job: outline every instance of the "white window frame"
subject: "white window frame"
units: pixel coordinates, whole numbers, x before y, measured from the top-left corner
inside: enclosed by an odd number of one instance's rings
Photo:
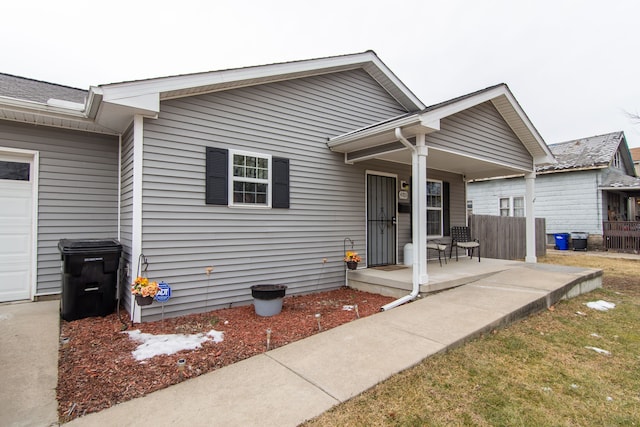
[[[273,168],[271,155],[254,152],[230,149],[229,150],[228,185],[228,198],[229,206],[235,207],[256,208],[271,208],[272,204],[272,172]],[[237,177],[234,176],[234,159],[236,155],[266,159],[268,162],[268,178],[266,179],[257,178]],[[234,201],[234,182],[245,182],[263,184],[267,185],[266,195],[267,199],[265,204],[257,203],[242,203]]]
[[[620,152],[618,151],[616,151],[613,157],[612,164],[613,167],[618,169],[621,168],[621,159]]]
[[[515,202],[516,199],[522,199],[523,204],[521,209],[523,214],[522,217],[526,217],[526,205],[524,196],[503,196],[499,198],[498,209],[499,216],[503,216],[502,213],[505,208],[503,208],[502,203],[503,200],[507,200],[508,204],[506,208],[508,211],[508,215],[504,215],[510,217],[515,217],[515,209],[516,211]]]
[[[429,211],[440,211],[440,233],[436,235],[427,234],[427,238],[439,238],[443,237],[443,204],[444,200],[443,193],[444,190],[443,181],[439,180],[427,179],[427,183],[431,182],[440,184],[440,207],[428,207],[429,197],[428,193],[426,196],[427,204],[426,208],[427,212],[427,218]],[[427,223],[425,226],[428,230]],[[426,187],[428,188],[428,184]]]

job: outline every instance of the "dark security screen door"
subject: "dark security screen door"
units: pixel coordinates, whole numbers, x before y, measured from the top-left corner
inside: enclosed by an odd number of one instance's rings
[[[367,258],[368,266],[376,266],[396,264],[396,179],[393,177],[373,175],[367,175],[367,221],[368,251]]]

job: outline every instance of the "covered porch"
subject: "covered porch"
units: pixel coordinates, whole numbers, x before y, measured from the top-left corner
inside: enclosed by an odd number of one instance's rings
[[[466,224],[466,184],[469,180],[502,176],[524,175],[526,183],[525,206],[526,228],[526,262],[536,263],[534,208],[534,186],[536,166],[555,162],[552,154],[506,85],[502,84],[428,107],[418,113],[411,113],[329,139],[328,145],[331,150],[344,154],[345,164],[373,161],[411,166],[410,181],[398,194],[398,198],[408,199],[411,216],[409,241],[413,251],[411,267],[388,265],[367,259],[367,265],[375,268],[347,272],[349,285],[400,297],[396,301],[382,308],[386,310],[416,298],[420,292],[431,292],[467,283],[505,268],[510,262],[484,259],[481,263],[461,261],[440,266],[431,262],[427,268],[427,245],[429,240],[436,239],[445,244],[450,244],[450,226]],[[449,175],[451,193],[446,195],[444,181],[434,194],[428,185],[432,173]],[[391,210],[377,216],[394,219],[389,227],[394,228],[397,215],[392,201]],[[384,241],[398,252],[401,244],[394,236]],[[367,234],[367,253],[371,253],[376,241],[371,234]],[[369,210],[368,216],[378,212],[378,206]]]
[[[476,256],[472,259],[460,253],[459,260],[449,259],[440,266],[437,259],[428,261],[429,281],[419,286],[419,294],[423,295],[444,290],[471,283],[513,268],[522,267],[526,262],[484,258],[479,263]],[[346,283],[349,287],[360,290],[398,298],[404,297],[413,290],[413,266],[396,265],[392,266],[366,268],[346,271]]]

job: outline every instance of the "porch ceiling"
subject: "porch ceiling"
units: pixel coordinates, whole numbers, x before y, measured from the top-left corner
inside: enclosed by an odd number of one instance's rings
[[[434,169],[459,174],[464,176],[466,180],[490,178],[501,176],[508,176],[522,174],[528,171],[516,169],[499,163],[471,157],[459,153],[446,151],[428,146],[427,168]],[[348,161],[353,163],[370,159],[374,159],[411,165],[412,161],[411,156],[411,152],[405,147],[397,149],[392,149],[386,152],[379,153],[361,157],[354,157],[349,160],[349,155],[346,154]]]

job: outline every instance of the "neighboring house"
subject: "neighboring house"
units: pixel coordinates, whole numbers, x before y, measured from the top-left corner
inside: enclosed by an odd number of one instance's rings
[[[630,148],[630,152],[633,160],[635,172],[636,176],[640,177],[640,147],[636,147],[634,148]],[[629,218],[631,219],[640,220],[640,196],[636,195],[633,200],[631,204],[632,208]]]
[[[61,293],[60,256],[56,245],[61,238],[117,238],[123,244],[123,301],[136,320],[154,320],[161,316],[160,304],[135,309],[127,289],[141,267],[139,260],[148,260],[147,277],[170,283],[173,296],[163,309],[165,317],[250,303],[252,284],[276,283],[288,286],[287,295],[337,288],[344,283],[343,249],[349,238],[363,258],[362,267],[401,263],[404,244],[414,241],[414,285],[428,282],[426,238],[446,239],[451,225],[466,224],[465,180],[524,173],[532,180],[535,166],[553,161],[549,150],[505,84],[498,85],[427,108],[371,51],[358,54],[102,85],[81,90],[0,74],[0,170],[13,171],[0,178],[0,206],[14,206],[0,211],[0,300],[26,299]],[[10,271],[4,267],[19,259],[25,262]],[[527,258],[535,263],[534,242]],[[525,204],[533,202],[533,192],[528,192]],[[534,232],[532,218],[526,232]]]
[[[640,147],[636,147],[634,148],[630,148],[630,152],[633,160],[636,176],[640,176]]]
[[[535,216],[546,218],[547,244],[554,244],[554,234],[576,232],[589,233],[589,243],[593,248],[602,246],[603,221],[623,221],[635,219],[635,198],[640,196],[640,179],[636,177],[628,146],[623,131],[549,145],[549,147],[557,160],[556,164],[538,167],[535,183]],[[517,216],[524,216],[527,212],[523,205],[523,198],[525,190],[524,180],[518,176],[499,179],[480,180],[468,184],[468,202],[474,214]]]

